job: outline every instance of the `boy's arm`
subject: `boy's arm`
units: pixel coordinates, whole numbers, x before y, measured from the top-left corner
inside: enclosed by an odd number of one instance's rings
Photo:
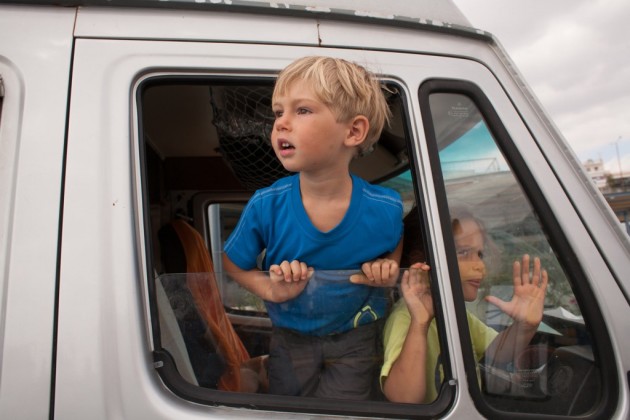
[[[311,276],[312,272],[304,263],[300,263],[296,261],[289,263],[286,261],[279,265],[271,265],[269,275],[257,269],[245,270],[242,269],[232,262],[230,258],[224,252],[223,257],[223,263],[224,271],[228,274],[241,286],[262,299],[271,302],[279,303],[284,302],[297,296],[302,292]]]
[[[387,255],[385,258],[388,259],[395,261],[398,264],[400,264],[402,254],[403,246],[403,238],[402,236],[394,251]]]
[[[270,281],[269,277],[259,270],[258,269],[246,270],[242,269],[232,262],[230,258],[224,252],[223,257],[223,268],[226,273],[241,286],[250,292],[265,300]]]

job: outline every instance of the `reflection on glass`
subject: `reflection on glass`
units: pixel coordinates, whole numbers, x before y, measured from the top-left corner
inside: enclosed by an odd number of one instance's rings
[[[179,372],[188,382],[212,389],[242,392],[267,392],[268,377],[267,366],[272,325],[263,301],[241,288],[230,277],[229,273],[179,273],[161,275],[155,280],[160,324],[162,346],[173,358]],[[329,328],[341,328],[345,326],[332,326],[326,323],[326,313],[346,313],[345,322],[354,328],[373,320],[373,315],[381,310],[389,311],[396,288],[379,288],[378,298],[371,297],[371,307],[364,306],[360,313],[348,313],[348,300],[361,298],[360,294],[349,295],[343,292],[347,287],[356,290],[356,285],[350,283],[349,279],[356,271],[332,271],[316,270],[307,287],[298,298],[301,304],[310,307],[309,322],[302,326],[306,330],[327,334]],[[323,301],[311,298],[320,294],[311,293],[318,287],[334,287],[339,290],[338,299]],[[375,378],[382,363],[382,352],[378,352],[377,357],[360,361],[370,366]],[[222,304],[216,286],[217,278],[226,278],[229,285],[224,291],[224,301],[230,304]],[[372,394],[372,399],[381,399],[379,385],[375,379]],[[322,368],[334,364],[334,360],[323,361]],[[269,276],[265,271],[260,274]]]
[[[521,327],[498,301],[510,302],[514,298],[517,283],[535,282],[536,274],[533,263],[527,276],[513,266],[517,260],[524,266],[523,255],[539,259],[549,278],[542,319],[532,339],[519,347],[508,361],[488,357],[497,342],[474,348],[479,365],[480,383],[488,401],[497,408],[515,409],[514,400],[522,401],[526,411],[555,414],[579,414],[591,409],[599,398],[599,375],[591,344],[591,339],[569,281],[534,210],[477,108],[470,98],[460,94],[434,94],[429,97],[449,209],[452,219],[463,209],[473,216],[481,235],[481,249],[475,249],[475,245],[460,243],[454,221],[453,226],[464,295],[468,312],[496,334]],[[476,268],[478,274],[472,283],[466,281]]]

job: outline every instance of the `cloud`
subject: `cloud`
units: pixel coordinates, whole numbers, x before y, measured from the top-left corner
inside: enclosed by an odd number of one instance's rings
[[[510,0],[454,0],[474,26],[487,30],[495,35],[506,49],[527,81],[566,139],[580,157],[593,153],[593,158],[613,148],[612,144],[621,136],[625,139],[630,139],[630,32],[628,22],[630,15],[630,3],[626,0],[531,0],[526,2]],[[630,158],[626,159],[624,154],[622,167],[630,171]]]

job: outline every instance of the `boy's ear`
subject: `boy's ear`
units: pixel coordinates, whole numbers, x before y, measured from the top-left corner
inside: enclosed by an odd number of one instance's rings
[[[369,128],[369,123],[368,118],[362,115],[358,115],[351,120],[349,124],[349,129],[347,137],[345,143],[348,147],[352,147],[360,145],[366,138]]]

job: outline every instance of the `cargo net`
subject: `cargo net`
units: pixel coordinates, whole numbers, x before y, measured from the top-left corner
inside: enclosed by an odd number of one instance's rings
[[[272,87],[268,86],[223,86],[210,88],[210,99],[214,116],[213,121],[219,137],[219,146],[221,152],[239,181],[249,190],[255,190],[268,186],[278,179],[289,174],[284,168],[276,156],[271,145],[270,136],[274,121],[271,105]]]

